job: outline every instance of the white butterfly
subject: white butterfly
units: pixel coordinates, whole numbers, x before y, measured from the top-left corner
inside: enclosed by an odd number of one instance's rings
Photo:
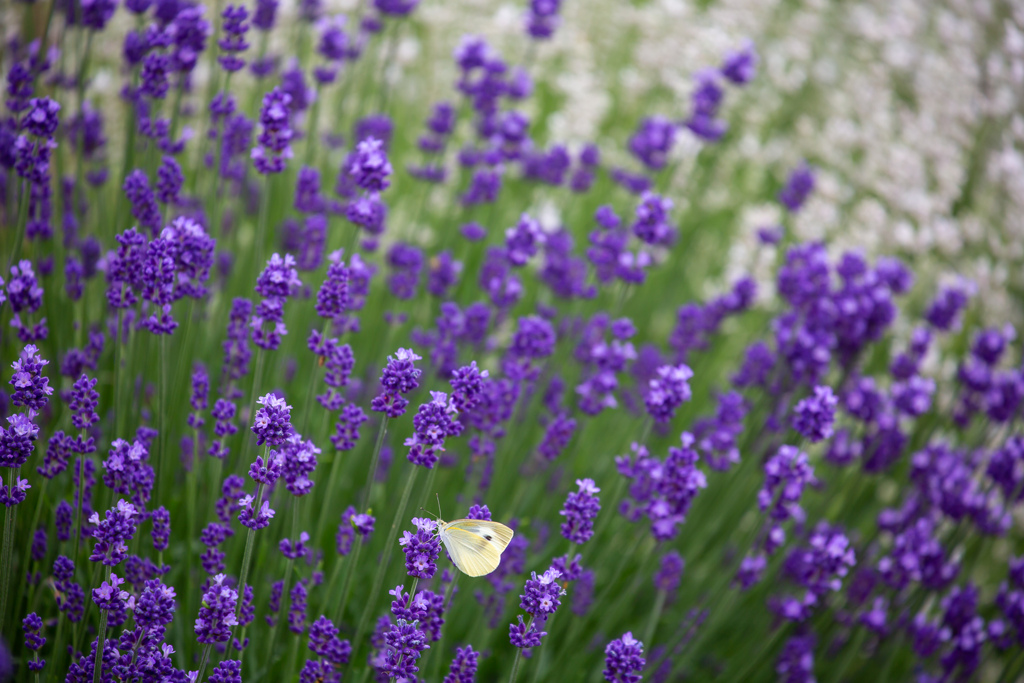
[[[438,519],[438,533],[449,555],[459,570],[471,577],[483,576],[494,571],[499,565],[501,553],[506,549],[515,534],[509,527],[498,522],[472,519],[460,519],[449,522]]]

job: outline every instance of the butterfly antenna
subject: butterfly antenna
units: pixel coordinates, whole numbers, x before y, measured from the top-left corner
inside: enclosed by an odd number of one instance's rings
[[[436,493],[435,494],[437,500],[438,508],[438,519],[442,518],[441,515],[440,504],[439,499],[439,495],[440,494]]]

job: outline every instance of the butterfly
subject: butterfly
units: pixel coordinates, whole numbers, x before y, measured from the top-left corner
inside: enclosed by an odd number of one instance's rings
[[[483,576],[492,572],[498,567],[501,555],[513,538],[514,532],[507,526],[498,522],[473,519],[460,519],[449,522],[438,519],[438,533],[449,555],[459,570],[471,577]]]

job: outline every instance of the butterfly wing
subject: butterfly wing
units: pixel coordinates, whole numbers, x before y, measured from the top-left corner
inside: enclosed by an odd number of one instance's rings
[[[476,577],[488,574],[495,570],[500,562],[500,556],[513,537],[513,531],[503,524],[482,520],[456,520],[441,527],[440,537],[453,561],[460,570],[469,576]]]

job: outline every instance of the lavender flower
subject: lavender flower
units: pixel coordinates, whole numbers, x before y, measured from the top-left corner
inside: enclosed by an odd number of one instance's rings
[[[684,402],[690,399],[691,393],[688,381],[693,375],[692,369],[683,364],[676,366],[663,366],[658,368],[656,378],[650,380],[649,389],[645,399],[647,410],[655,422],[662,423],[668,422],[673,416],[677,408]]]
[[[605,680],[615,683],[636,683],[642,679],[640,673],[647,661],[642,657],[643,651],[643,644],[632,636],[632,632],[626,632],[622,637],[609,642],[605,649],[605,668],[603,672]]]
[[[84,603],[85,595],[83,590],[74,580],[74,565],[70,559],[62,555],[55,560],[53,568],[55,587],[59,593],[57,600],[58,607],[67,617],[70,622],[75,623],[81,621],[84,611]]]
[[[374,0],[374,7],[385,15],[400,17],[408,16],[418,5],[421,0]]]
[[[120,590],[120,586],[125,583],[124,579],[119,578],[112,572],[109,576],[109,581],[103,581],[100,587],[92,590],[92,598],[96,605],[102,610],[110,612],[122,610],[130,596],[127,591]]]
[[[763,511],[768,511],[772,519],[779,521],[794,519],[799,522],[804,519],[804,514],[799,502],[805,487],[816,482],[813,470],[808,461],[807,454],[792,446],[783,445],[769,458],[764,467],[766,477],[764,486],[758,494],[758,506]]]
[[[101,521],[97,512],[93,513],[89,520],[94,525],[93,536],[96,540],[96,544],[90,557],[90,561],[99,562],[106,566],[116,566],[128,556],[128,548],[125,541],[132,539],[135,533],[137,523],[135,506],[121,499],[114,508],[107,511],[105,519]]]
[[[48,396],[52,395],[54,389],[48,385],[49,380],[42,375],[42,369],[50,363],[41,357],[36,346],[30,344],[25,347],[19,357],[12,365],[14,373],[10,383],[15,389],[10,401],[16,406],[23,406],[35,410],[40,410],[48,403]]]
[[[205,420],[200,413],[208,408],[209,377],[204,365],[197,363],[193,368],[191,379],[192,392],[190,398],[190,405],[192,409],[187,419],[187,424],[194,429],[199,429],[204,426]]]
[[[284,399],[273,394],[267,394],[257,399],[257,403],[262,406],[257,410],[253,425],[251,429],[257,437],[257,445],[268,444],[274,446],[278,446],[284,443],[294,432],[290,420],[290,413],[292,406],[286,404]]]
[[[218,57],[218,62],[225,71],[232,73],[241,70],[245,65],[245,60],[237,55],[249,48],[245,38],[249,28],[249,13],[244,5],[229,5],[222,11],[222,28],[223,34],[217,43],[223,53]]]
[[[208,679],[208,683],[242,683],[241,668],[241,660],[225,660],[218,663],[212,670]]]
[[[559,11],[562,0],[531,0],[526,17],[526,29],[529,36],[536,40],[548,39],[553,35],[560,22]]]
[[[813,395],[802,400],[795,407],[793,425],[798,432],[813,443],[829,438],[832,434],[836,407],[839,402],[829,386],[815,386]]]
[[[814,169],[802,161],[799,166],[792,171],[784,188],[780,191],[778,196],[779,202],[785,206],[787,210],[794,213],[800,210],[807,198],[813,190],[815,185]]]
[[[727,125],[724,121],[716,118],[724,93],[720,81],[720,72],[713,69],[704,69],[697,72],[694,76],[696,83],[692,96],[693,111],[685,125],[697,136],[705,141],[714,142],[720,139],[726,133]]]
[[[949,331],[959,325],[960,313],[966,306],[973,293],[973,285],[965,280],[941,288],[935,298],[929,306],[925,314],[926,320],[935,328],[942,331]]]
[[[785,683],[814,683],[815,679],[813,671],[814,663],[813,653],[815,645],[815,639],[813,635],[797,635],[787,640],[776,664],[775,671],[779,676],[779,680]]]
[[[246,495],[239,499],[239,504],[241,508],[238,518],[241,524],[253,530],[257,530],[265,528],[269,525],[270,520],[275,516],[275,511],[269,507],[269,500],[264,499],[258,509],[255,507],[256,503],[254,496],[250,495]]]
[[[449,672],[441,683],[474,683],[477,668],[479,653],[473,650],[472,645],[467,645],[465,648],[457,647],[455,656],[450,664]]]
[[[257,0],[254,12],[253,21],[253,25],[260,30],[266,32],[273,28],[276,20],[276,14],[280,0]]]
[[[437,451],[444,451],[444,444],[447,437],[460,435],[463,430],[462,424],[455,418],[457,411],[454,404],[445,393],[431,391],[432,400],[421,405],[413,419],[414,434],[403,443],[411,448],[407,457],[410,462],[431,469],[437,461]]]
[[[94,389],[98,380],[94,378],[90,380],[84,373],[73,384],[69,405],[72,412],[72,425],[78,429],[86,430],[99,421],[99,417],[95,410],[98,404],[99,395]]]
[[[414,366],[415,361],[423,359],[410,349],[399,348],[394,357],[388,355],[388,362],[382,372],[380,383],[383,391],[371,401],[371,409],[376,412],[384,412],[390,417],[397,417],[403,414],[409,401],[403,396],[419,386],[418,380],[422,372]]]
[[[32,660],[28,662],[27,666],[30,671],[36,672],[41,671],[47,661],[38,658],[38,652],[46,642],[46,638],[41,635],[41,631],[43,627],[43,621],[35,612],[31,612],[22,622],[23,626],[25,647],[34,652]]]
[[[327,617],[320,616],[310,627],[308,647],[311,651],[335,665],[347,664],[351,655],[352,648],[348,640],[344,640],[337,638],[339,631]]]
[[[153,523],[152,534],[152,538],[155,550],[161,552],[167,549],[169,544],[170,530],[170,515],[166,508],[162,506],[152,512],[151,518]]]
[[[759,61],[759,57],[752,40],[746,40],[738,50],[728,52],[723,60],[721,71],[723,76],[736,85],[745,85],[751,81],[755,75]]]
[[[359,427],[369,419],[360,406],[350,403],[343,407],[335,424],[335,434],[330,437],[331,442],[337,450],[342,451],[352,450],[360,436]]]
[[[802,598],[784,597],[773,606],[783,618],[801,622],[809,617],[813,608],[829,593],[839,591],[843,579],[856,561],[854,552],[847,535],[822,523],[813,532],[806,547],[794,549],[787,557],[784,566],[786,575],[806,590]]]
[[[226,578],[224,574],[218,574],[210,580],[204,590],[198,617],[195,621],[194,627],[197,639],[201,643],[223,643],[229,640],[231,633],[231,628],[238,623],[235,614],[236,605],[238,598],[237,591],[224,584]]]
[[[894,383],[891,388],[893,403],[901,412],[911,417],[918,417],[927,412],[932,407],[932,398],[937,388],[933,380],[916,375],[909,377],[906,381]]]
[[[426,579],[432,578],[436,570],[436,560],[440,553],[441,544],[440,539],[434,532],[437,528],[437,524],[433,520],[421,518],[413,518],[413,523],[417,529],[414,535],[406,530],[399,540],[406,557],[406,565],[407,573],[411,576]]]
[[[679,586],[685,565],[685,561],[679,553],[673,550],[668,553],[663,557],[658,571],[654,577],[654,583],[658,590],[668,593],[673,593]]]
[[[132,214],[138,222],[140,227],[148,229],[151,235],[156,236],[160,228],[160,211],[157,201],[157,196],[151,188],[149,181],[144,171],[136,169],[126,177],[123,188],[131,205]]]
[[[538,251],[538,247],[544,244],[545,236],[538,222],[524,212],[516,225],[506,230],[506,255],[510,264],[516,267],[525,265]]]
[[[122,439],[117,439],[112,443],[108,457],[103,461],[104,470],[103,481],[110,488],[121,495],[128,496],[140,510],[150,498],[154,479],[154,470],[148,462],[148,449],[142,441],[137,440],[130,444]]]
[[[251,157],[258,172],[262,174],[280,173],[284,170],[286,160],[292,158],[292,150],[290,144],[293,134],[290,124],[292,97],[280,88],[276,87],[264,96],[260,116],[262,131],[258,139],[259,145],[252,149]]]
[[[218,438],[211,443],[208,454],[219,459],[226,457],[228,453],[228,449],[225,443],[227,437],[237,433],[238,429],[233,420],[236,412],[236,404],[224,399],[218,399],[213,408],[211,414],[215,420],[214,433]]]
[[[179,9],[169,27],[168,32],[172,39],[171,52],[171,64],[173,69],[180,73],[191,73],[206,45],[206,39],[211,31],[211,27],[203,16],[206,9],[202,6],[190,6]]]
[[[425,634],[417,628],[415,624],[399,619],[397,624],[391,625],[390,630],[383,636],[387,649],[384,662],[380,669],[383,674],[398,679],[411,679],[419,670],[415,663],[419,658],[424,650],[429,649]]]
[[[537,448],[537,452],[548,461],[556,459],[568,445],[574,435],[578,422],[563,412],[556,415],[548,424],[541,442]]]
[[[449,382],[453,390],[451,396],[451,403],[460,414],[474,407],[478,402],[482,389],[483,381],[489,377],[488,371],[478,369],[475,361],[471,361],[470,365],[462,367],[452,372],[452,376]]]
[[[673,145],[675,133],[675,125],[666,118],[660,116],[646,117],[641,123],[639,128],[629,139],[628,146],[631,153],[635,156],[649,169],[655,171],[664,168],[669,153]]]
[[[537,624],[533,620],[527,625],[524,621],[522,615],[517,615],[518,623],[510,624],[509,631],[510,641],[513,646],[522,649],[527,649],[539,646],[543,637],[548,633],[540,631]]]
[[[535,617],[545,617],[555,612],[561,603],[560,597],[566,593],[557,582],[562,573],[554,568],[550,568],[538,578],[536,572],[531,572],[531,578],[526,581],[523,594],[520,595],[520,608]]]
[[[387,216],[387,206],[376,193],[369,193],[352,200],[345,206],[345,216],[352,223],[361,227],[374,237],[381,235],[385,231]]]
[[[180,191],[184,181],[184,176],[181,167],[173,157],[164,156],[159,168],[155,191],[156,197],[162,204],[173,204],[178,202]]]
[[[295,259],[289,253],[282,257],[276,253],[269,259],[265,268],[258,277],[255,291],[266,299],[285,299],[293,295],[303,286],[295,267]]]
[[[349,172],[359,187],[368,192],[380,192],[389,187],[390,183],[389,177],[393,172],[382,141],[373,137],[369,137],[359,142],[349,168]]]
[[[568,495],[564,506],[559,514],[566,517],[566,521],[561,524],[561,531],[563,537],[576,544],[584,543],[593,536],[593,521],[596,517],[600,508],[600,503],[596,495],[600,490],[591,479],[579,479],[575,481],[580,490],[572,492]]]
[[[674,538],[678,532],[678,526],[684,522],[693,500],[699,491],[708,485],[704,472],[695,467],[700,457],[694,448],[694,437],[686,431],[681,436],[681,448],[672,447],[664,462],[651,456],[645,447],[635,443],[631,446],[636,458],[625,456],[616,458],[616,465],[620,474],[632,480],[629,491],[632,500],[623,505],[622,512],[634,522],[645,516],[650,520],[652,533],[656,539],[662,541]]]
[[[312,489],[313,483],[309,477],[315,469],[317,464],[317,457],[322,451],[310,440],[304,440],[299,434],[292,434],[286,441],[282,449],[283,459],[283,474],[287,490],[294,495],[298,496],[307,495]]]
[[[387,259],[388,265],[393,269],[388,278],[388,285],[394,297],[400,300],[409,300],[415,298],[424,261],[423,253],[419,248],[399,242],[393,245],[388,252]]]
[[[291,590],[289,594],[290,600],[289,604],[288,623],[288,627],[291,632],[297,634],[301,634],[305,632],[305,624],[307,605],[307,597],[308,593],[304,581],[300,580]]]

